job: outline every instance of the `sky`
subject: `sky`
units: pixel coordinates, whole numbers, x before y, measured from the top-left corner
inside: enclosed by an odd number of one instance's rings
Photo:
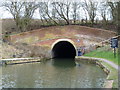
[[[12,14],[8,12],[5,8],[0,7],[0,13],[1,11],[0,16],[1,19],[13,18]],[[33,17],[33,18],[38,19],[40,18],[39,14],[39,10],[37,9],[36,9],[34,14]]]

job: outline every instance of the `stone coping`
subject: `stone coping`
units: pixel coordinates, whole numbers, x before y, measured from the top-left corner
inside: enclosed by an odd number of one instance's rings
[[[101,69],[102,68],[103,71],[108,75],[106,79],[107,79],[104,84],[103,87],[104,88],[112,88],[113,86],[113,84],[114,80],[110,80],[108,79],[109,77],[109,73],[111,72],[106,66],[102,64],[102,60],[103,61],[109,64],[109,63],[103,60],[103,58],[101,61],[101,58],[96,58],[90,57],[80,56],[76,56],[76,59],[88,60],[92,62],[95,62],[97,66],[98,65]],[[116,69],[119,69],[115,67],[113,67]]]

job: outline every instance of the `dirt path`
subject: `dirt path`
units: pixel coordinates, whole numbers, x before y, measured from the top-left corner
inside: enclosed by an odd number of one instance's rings
[[[100,59],[100,60],[105,62],[112,66],[114,68],[118,70],[118,68],[119,66],[111,61],[104,59]]]
[[[113,67],[114,68],[118,70],[119,66],[111,61],[107,60],[108,59],[97,58],[91,57],[81,56],[81,58],[85,58],[88,59],[86,58],[93,59],[106,62],[107,63]]]

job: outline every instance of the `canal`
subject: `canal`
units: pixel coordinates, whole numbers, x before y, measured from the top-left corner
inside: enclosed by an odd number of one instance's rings
[[[0,67],[1,69],[2,67],[2,88],[102,88],[107,76],[102,70],[102,69],[97,66],[94,64],[89,63],[76,60],[66,59],[59,60],[55,59],[52,59],[44,62],[34,63],[25,64],[9,65]]]

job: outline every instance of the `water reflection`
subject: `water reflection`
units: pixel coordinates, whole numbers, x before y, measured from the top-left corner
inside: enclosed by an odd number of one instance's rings
[[[68,60],[62,59],[51,59],[53,60],[49,60],[43,63],[44,62],[38,63],[25,64],[11,65],[7,65],[6,67],[2,67],[2,87],[5,88],[98,88],[102,87],[103,84],[105,80],[106,76],[106,75],[100,68],[95,65],[88,63],[84,63],[80,61],[75,62],[75,60],[71,59],[66,59]],[[77,65],[80,64],[80,66]]]
[[[52,59],[52,64],[56,67],[64,67],[62,68],[67,67],[75,67],[76,65],[75,60],[73,59]]]

